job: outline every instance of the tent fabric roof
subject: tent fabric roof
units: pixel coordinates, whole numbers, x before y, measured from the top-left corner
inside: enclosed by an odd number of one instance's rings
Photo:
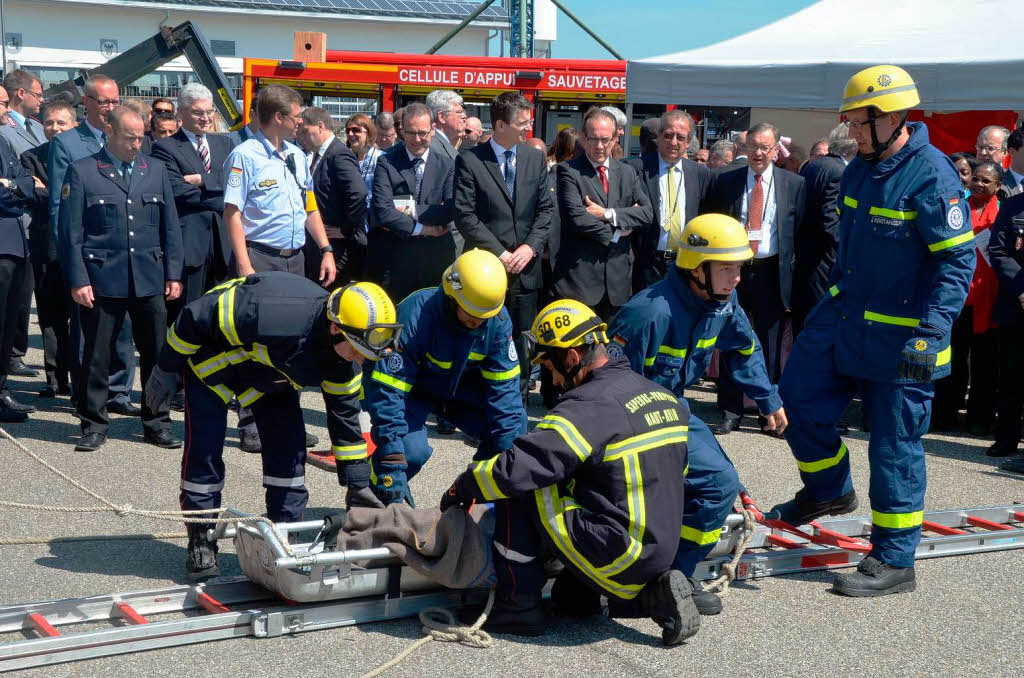
[[[890,62],[908,69],[918,85],[923,109],[937,111],[974,110],[1024,110],[1024,56],[1015,37],[1024,33],[1024,17],[1019,3],[1006,0],[857,0],[822,0],[798,12],[743,35],[705,47],[629,62],[627,69],[627,101],[638,103],[665,103],[786,108],[837,109],[846,80],[861,68]],[[999,26],[998,34],[980,39],[973,31],[985,26]]]

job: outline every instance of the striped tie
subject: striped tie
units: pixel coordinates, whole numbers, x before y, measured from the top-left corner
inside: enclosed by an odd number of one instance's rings
[[[209,172],[211,168],[209,149],[204,135],[197,138],[199,155],[207,172]]]

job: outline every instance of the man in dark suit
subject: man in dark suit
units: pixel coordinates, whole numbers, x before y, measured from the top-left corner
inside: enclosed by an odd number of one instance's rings
[[[41,397],[51,398],[57,395],[70,395],[69,377],[72,366],[72,348],[69,330],[70,300],[57,258],[54,230],[49,219],[49,188],[46,167],[50,141],[21,153],[21,163],[27,172],[37,180],[31,207],[29,230],[29,250],[33,273],[38,322],[41,330],[44,356],[44,367],[47,384],[40,392]],[[75,127],[75,111],[68,102],[58,99],[48,104],[43,114],[43,128],[46,139]]]
[[[556,296],[575,299],[589,306],[607,322],[632,294],[632,260],[630,237],[634,229],[650,228],[653,216],[652,205],[635,170],[627,164],[611,159],[610,153],[617,139],[615,117],[608,112],[595,108],[585,117],[583,134],[580,140],[585,153],[558,165],[558,181],[557,196],[562,232],[554,286]]]
[[[1024,129],[1017,129],[1010,133],[1007,139],[1007,151],[1010,157],[1010,165],[1004,173],[1002,185],[1000,189],[1004,197],[1011,197],[1024,192],[1024,153],[1022,149],[1024,145]]]
[[[533,104],[517,92],[508,92],[496,96],[490,106],[493,135],[490,140],[459,155],[455,162],[455,202],[456,224],[465,239],[466,247],[485,249],[499,257],[509,277],[505,305],[511,317],[514,337],[519,344],[521,390],[525,400],[531,371],[529,347],[524,344],[520,334],[530,329],[538,309],[538,292],[543,282],[541,257],[549,233],[554,206],[547,182],[548,173],[545,154],[525,145],[526,136],[532,125]]]
[[[67,168],[74,162],[100,151],[105,141],[107,118],[109,111],[120,104],[119,90],[115,81],[106,76],[98,75],[88,79],[83,86],[83,103],[86,110],[86,118],[73,129],[59,134],[51,139],[47,164],[48,184],[56,189],[63,186]],[[125,322],[121,332],[113,338],[108,411],[129,416],[138,416],[142,411],[130,402],[130,394],[134,383],[135,357],[130,324]],[[79,305],[71,304],[72,380],[77,380],[82,361],[84,344],[80,320]],[[49,197],[50,224],[56,230],[61,205],[60,190],[52,190]]]
[[[431,144],[431,150],[450,159],[453,163],[461,150],[467,119],[462,96],[451,90],[435,90],[427,95],[425,102],[431,113],[434,130],[434,134]],[[456,257],[465,250],[464,238],[454,222],[449,224],[456,247]]]
[[[140,353],[143,383],[147,382],[162,348],[167,328],[165,298],[171,302],[181,294],[182,242],[169,179],[162,162],[139,154],[144,128],[141,116],[126,107],[116,107],[108,113],[107,142],[102,150],[70,165],[61,189],[58,250],[73,300],[80,306],[85,340],[83,379],[76,385],[78,408],[83,434],[75,450],[96,451],[104,444],[109,426],[106,409],[111,340],[119,333],[127,313],[132,319],[133,335]],[[144,398],[141,410],[145,442],[164,448],[179,448],[182,442],[171,435],[169,411],[151,411]]]
[[[738,292],[740,304],[749,317],[764,351],[770,381],[776,384],[781,374],[782,339],[786,314],[791,305],[795,251],[795,234],[800,231],[806,207],[805,180],[798,175],[774,166],[779,144],[779,130],[767,123],[759,123],[748,130],[746,137],[749,166],[726,171],[716,176],[706,211],[727,214],[745,224],[755,256],[750,265],[743,268]],[[743,394],[726,365],[720,361],[718,404],[723,413],[723,421],[712,429],[717,434],[726,434],[739,428],[743,409]]]
[[[183,306],[197,299],[227,275],[231,250],[223,223],[225,179],[224,163],[234,145],[230,136],[211,133],[214,113],[213,96],[209,89],[198,83],[189,83],[180,90],[177,109],[182,125],[174,135],[154,141],[153,156],[165,165],[173,193],[184,246],[184,271],[182,277],[183,290],[179,298],[168,304],[168,324],[173,322]]]
[[[455,259],[455,243],[448,224],[454,219],[453,189],[454,162],[431,148],[432,132],[430,110],[424,104],[412,103],[405,107],[402,129],[403,142],[388,150],[378,161],[374,179],[368,252],[368,278],[383,285],[393,300],[399,301],[415,290],[438,285],[444,271]]]
[[[330,290],[364,278],[367,239],[364,225],[367,208],[367,187],[362,178],[356,156],[341,139],[337,138],[333,131],[333,120],[325,108],[307,107],[301,114],[301,123],[297,135],[301,148],[312,155],[310,163],[316,200],[330,244],[333,248],[338,274]],[[307,254],[307,265],[312,257]]]
[[[857,153],[857,141],[849,137],[848,126],[840,124],[830,132],[828,154],[813,158],[802,166],[800,173],[806,184],[806,199],[805,218],[800,229],[795,235],[795,257],[791,306],[794,336],[799,333],[809,312],[827,291],[829,275],[837,254],[839,243],[839,216],[836,203],[840,181],[848,163]]]
[[[700,213],[711,183],[711,172],[705,167],[684,157],[695,128],[693,118],[685,110],[675,109],[663,114],[657,126],[656,151],[626,161],[638,172],[645,192],[651,202],[653,214],[650,225],[631,237],[634,255],[633,270],[633,290],[639,291],[663,279],[667,271],[674,266],[676,252],[683,229],[687,223]]]
[[[744,167],[746,167],[749,163],[747,144],[748,131],[743,131],[738,134],[735,140],[735,149],[732,160],[726,165],[717,170],[718,174]]]

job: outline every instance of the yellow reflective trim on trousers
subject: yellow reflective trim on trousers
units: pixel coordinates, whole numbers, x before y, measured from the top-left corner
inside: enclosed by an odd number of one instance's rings
[[[439,360],[433,356],[428,352],[426,352],[426,356],[428,360],[442,369],[448,370],[452,368],[453,362],[451,361],[443,361]]]
[[[643,584],[622,584],[612,581],[600,572],[576,549],[568,532],[564,517],[567,512],[577,507],[570,502],[564,502],[558,493],[556,485],[535,490],[535,499],[543,526],[557,548],[582,572],[602,588],[620,598],[627,599],[635,598],[643,588]]]
[[[639,458],[634,455],[622,457],[624,467],[627,490],[627,504],[629,520],[629,531],[630,543],[622,555],[614,561],[598,570],[604,577],[610,577],[620,573],[636,562],[642,551],[643,546],[642,541],[645,529],[646,509],[641,468]]]
[[[939,367],[949,363],[951,359],[951,347],[947,346],[946,348],[939,351],[936,358],[936,367]]]
[[[865,310],[863,316],[865,320],[906,327],[916,327],[920,324],[920,320],[916,318],[894,316],[882,314],[871,311]]]
[[[869,215],[874,216],[880,216],[905,221],[916,220],[918,212],[914,211],[903,211],[873,206],[869,210]]]
[[[511,369],[497,372],[482,369],[480,370],[482,378],[492,381],[504,381],[518,377],[521,373],[521,369],[519,365],[517,365]]]
[[[680,539],[697,544],[699,546],[704,546],[715,543],[720,539],[721,532],[721,528],[707,532],[683,525],[680,532]]]
[[[671,426],[650,431],[606,446],[603,461],[608,462],[617,460],[629,455],[635,455],[649,450],[675,443],[684,443],[687,439],[688,426]]]
[[[175,331],[175,326],[171,325],[168,329],[166,335],[166,342],[177,352],[184,355],[191,355],[199,350],[200,345],[190,343],[180,338]]]
[[[939,242],[928,245],[929,250],[934,253],[974,240],[974,235],[973,231],[969,230],[967,232]]]
[[[243,407],[247,407],[264,395],[262,392],[252,388],[249,388],[238,396],[239,404]]]
[[[687,348],[676,348],[665,345],[659,345],[656,355],[644,359],[644,365],[649,367],[653,365],[656,360],[658,354],[664,354],[679,358],[685,358],[687,352]]]
[[[739,349],[738,352],[743,355],[748,356],[752,355],[756,349],[756,340],[752,340],[751,346],[747,349]]]
[[[483,354],[475,352],[470,352],[468,356],[468,360],[473,361],[482,361],[486,356]]]
[[[325,380],[321,382],[321,388],[323,392],[332,395],[352,395],[360,391],[362,379],[362,373],[358,373],[354,378],[349,381],[344,383],[327,381]]]
[[[712,347],[716,344],[717,340],[717,335],[715,336],[698,340],[695,346],[699,349],[708,348]]]
[[[847,195],[843,200],[844,205],[854,208],[857,208],[858,204],[858,200]]]
[[[217,385],[207,386],[227,404],[234,398],[234,393],[225,386],[219,384]]]
[[[371,379],[392,387],[407,393],[411,391],[413,387],[413,385],[384,373],[374,370],[371,374]]]
[[[831,296],[832,297],[836,297],[840,292],[838,285],[834,285],[830,287],[828,291]]]
[[[872,510],[872,523],[879,527],[894,529],[905,529],[919,527],[923,524],[924,511],[920,511],[904,513],[884,513]]]
[[[560,416],[549,414],[538,423],[536,428],[553,430],[559,434],[574,453],[579,457],[580,461],[586,460],[592,452],[592,448],[586,439],[570,421]]]
[[[242,343],[237,333],[234,316],[234,300],[237,289],[233,287],[222,293],[218,301],[218,317],[220,329],[231,346],[240,346]]]
[[[248,354],[242,349],[234,349],[236,350],[220,353],[198,364],[193,366],[195,372],[202,380],[231,364],[237,364],[248,360]]]
[[[493,477],[493,469],[499,456],[498,454],[488,459],[472,464],[472,473],[480,489],[483,496],[486,501],[494,501],[498,499],[505,499],[509,497],[499,489]]]
[[[841,442],[839,451],[833,456],[823,459],[811,462],[797,461],[799,470],[806,473],[815,473],[835,466],[840,463],[847,454],[848,450],[845,443]]]
[[[358,444],[342,445],[332,445],[332,450],[335,460],[340,461],[359,461],[367,458],[368,448],[367,442]]]

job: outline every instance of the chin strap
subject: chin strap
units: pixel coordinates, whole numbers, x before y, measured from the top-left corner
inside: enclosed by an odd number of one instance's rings
[[[684,277],[689,281],[694,283],[697,287],[708,295],[711,300],[722,302],[729,301],[730,294],[723,295],[715,293],[711,280],[710,262],[706,261],[701,264],[704,274],[704,281],[699,280],[694,274],[692,270],[683,270]]]
[[[862,159],[873,164],[879,162],[883,153],[891,146],[898,137],[906,124],[908,113],[904,111],[902,115],[899,123],[888,140],[884,142],[878,141],[876,125],[877,116],[875,108],[869,108],[868,111],[873,153],[869,154],[863,153],[857,153]]]

